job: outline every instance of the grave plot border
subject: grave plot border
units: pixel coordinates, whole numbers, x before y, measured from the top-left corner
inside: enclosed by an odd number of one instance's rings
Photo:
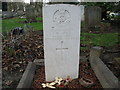
[[[35,59],[34,62],[29,62],[25,71],[23,74],[21,79],[16,89],[17,90],[22,90],[26,88],[31,88],[31,85],[34,77],[35,71],[38,65],[39,66],[43,66],[44,64],[44,59]]]
[[[90,54],[90,60],[89,58],[91,66],[97,77],[101,84],[103,88],[113,88],[120,89],[120,85],[119,87],[120,83],[118,79],[103,62],[100,58],[99,58],[102,51],[102,48],[97,46],[92,48],[91,47]]]
[[[101,47],[93,47],[92,49],[91,47],[90,54],[90,60],[89,58],[91,66],[96,75],[96,76],[100,82],[103,88],[113,88],[120,89],[120,81],[119,83],[118,79],[109,69],[102,61],[99,57],[101,53],[102,49]],[[22,90],[24,88],[31,88],[31,85],[34,77],[35,71],[38,65],[39,66],[43,66],[44,64],[44,59],[35,59],[34,62],[29,62],[29,64],[28,64],[26,69],[16,89],[17,90]]]

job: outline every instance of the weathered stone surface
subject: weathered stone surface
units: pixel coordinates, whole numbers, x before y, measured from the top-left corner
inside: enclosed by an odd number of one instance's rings
[[[17,87],[17,90],[23,90],[23,88],[31,88],[32,81],[35,73],[36,68],[36,64],[32,62],[29,62],[27,67],[22,77],[22,78],[19,83]]]
[[[26,9],[26,19],[29,21],[35,21],[36,19],[35,10],[33,5],[28,5]]]
[[[54,80],[55,77],[59,77],[66,78],[68,75],[72,77],[70,78],[78,78],[79,59],[80,38],[80,10],[81,10],[79,6],[72,5],[66,4],[56,4],[54,5],[47,5],[43,7],[43,17],[44,39],[44,43],[45,61],[45,67],[46,81],[50,81]]]
[[[102,48],[100,47],[93,47],[90,52],[90,62],[91,66],[95,73],[101,84],[103,88],[118,88],[116,89],[120,88],[119,86],[120,82],[119,82],[117,77],[115,77],[115,76],[109,69],[102,61],[99,57],[102,50]]]
[[[34,62],[37,66],[38,65],[44,66],[44,59],[35,59]]]
[[[85,23],[87,27],[95,27],[95,26],[100,24],[101,20],[101,8],[100,7],[92,6],[87,6],[85,9]]]

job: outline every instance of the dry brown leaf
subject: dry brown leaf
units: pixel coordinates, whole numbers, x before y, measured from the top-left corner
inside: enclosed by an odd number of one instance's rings
[[[4,83],[9,86],[10,85],[11,85],[13,81],[9,80]]]

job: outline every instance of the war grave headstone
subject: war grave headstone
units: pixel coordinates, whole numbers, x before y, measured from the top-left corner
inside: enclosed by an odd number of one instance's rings
[[[80,37],[81,15],[80,6],[67,4],[55,4],[53,5],[45,5],[43,8],[43,20],[44,38],[44,46],[45,64],[45,75],[46,81],[52,81],[56,78],[55,77],[67,78],[65,77],[70,76],[72,79],[77,78],[78,78],[79,64],[79,59],[80,41]]]

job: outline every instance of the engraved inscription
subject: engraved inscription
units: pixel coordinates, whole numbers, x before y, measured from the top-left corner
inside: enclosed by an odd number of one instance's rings
[[[61,38],[65,38],[63,39],[67,38],[71,38],[70,34],[71,36],[71,31],[67,32],[69,31],[55,31],[53,32],[52,33],[52,38],[60,39]]]
[[[59,25],[63,24],[71,22],[70,21],[70,14],[67,10],[63,9],[62,9],[55,11],[55,12],[53,16],[53,22],[57,23],[55,24],[61,24]]]
[[[59,43],[60,48],[56,48],[56,50],[68,50],[67,46],[66,48],[63,47],[64,41],[60,41],[60,45]]]
[[[56,50],[67,50],[69,48],[56,48]]]

